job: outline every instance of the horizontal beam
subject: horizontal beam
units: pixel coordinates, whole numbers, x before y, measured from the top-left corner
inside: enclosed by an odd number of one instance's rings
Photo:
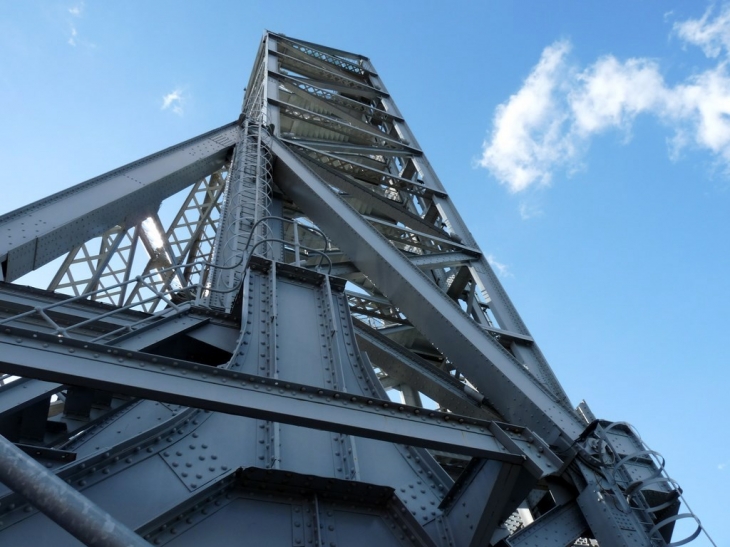
[[[455,413],[485,419],[498,419],[490,411],[479,404],[476,392],[473,397],[468,394],[466,386],[448,374],[440,370],[415,354],[399,345],[377,331],[362,323],[354,325],[359,349],[367,352],[371,362],[388,374],[396,384],[405,383]]]
[[[344,95],[337,94],[323,87],[318,87],[310,80],[303,79],[293,76],[269,71],[269,77],[295,88],[308,95],[319,99],[330,108],[335,108],[353,117],[353,112],[360,116],[365,115],[368,117],[381,119],[390,122],[403,122],[402,118],[395,116],[388,112],[349,98]]]
[[[525,344],[529,345],[534,343],[534,339],[532,337],[484,325],[479,325],[483,330],[492,334],[498,337],[506,340]]]
[[[446,198],[447,194],[439,190],[434,190],[418,182],[379,169],[362,162],[373,161],[368,155],[389,155],[386,151],[372,147],[354,147],[345,143],[333,143],[318,141],[291,140],[282,138],[281,140],[302,151],[309,157],[323,165],[329,165],[364,182],[385,188],[393,188],[407,193],[426,198],[437,197]],[[323,146],[329,150],[343,152],[343,156],[325,152]],[[354,161],[356,157],[360,161]]]
[[[275,56],[280,61],[280,69],[292,70],[319,83],[319,88],[324,86],[339,93],[374,99],[388,97],[387,93],[372,87],[363,81],[338,72],[334,66],[330,67],[317,64],[316,60],[310,57],[301,59],[278,51],[269,51],[270,55]]]
[[[381,146],[387,147],[405,154],[422,154],[421,151],[405,144],[373,126],[355,118],[351,120],[335,116],[334,112],[325,114],[287,101],[269,98],[269,103],[281,108],[285,111],[289,109],[298,113],[301,117],[293,116],[293,119],[299,119],[349,136],[362,141],[376,143]],[[296,88],[303,94],[309,94]],[[317,98],[313,95],[312,103]]]
[[[228,153],[238,140],[238,127],[233,123],[220,128],[132,163],[11,212],[0,217],[0,260],[6,281],[12,281],[71,250],[75,246],[100,235],[115,225],[133,225],[155,212],[162,200],[217,170],[224,164]]]
[[[0,283],[0,324],[4,324],[8,321],[15,326],[24,326],[28,328],[28,322],[42,324],[50,330],[52,326],[36,314],[17,318],[16,317],[35,309],[43,309],[61,328],[96,317],[116,309],[107,303],[89,300],[85,298],[76,298],[63,294],[36,288],[6,283]],[[96,335],[132,325],[149,315],[135,310],[117,310],[113,315],[109,315],[101,320],[93,322]]]
[[[80,341],[62,338],[23,329],[4,328],[0,333],[0,371],[45,380],[106,390],[158,401],[398,443],[435,449],[527,466],[534,475],[544,475],[556,472],[561,463],[544,444],[523,428],[402,405],[388,401],[359,396],[182,361]]]
[[[429,248],[434,246],[431,242],[470,254],[476,258],[482,255],[478,249],[472,248],[446,238],[447,234],[443,233],[439,236],[436,236],[412,229],[399,227],[372,216],[362,214],[362,218],[366,219],[385,237],[395,242],[411,246]],[[421,238],[425,242],[419,242]]]
[[[297,44],[314,49],[333,56],[347,58],[354,60],[367,60],[367,57],[362,55],[335,48],[298,39],[294,39],[284,35],[268,31],[267,33],[278,40],[282,40],[292,44]],[[368,70],[362,67],[363,71],[372,74],[376,73],[372,70]]]
[[[471,253],[459,252],[453,252],[435,253],[429,254],[408,256],[411,262],[423,270],[431,270],[464,265],[468,264],[477,259],[479,255],[475,255]]]
[[[532,547],[538,545],[571,545],[587,531],[588,526],[578,505],[574,501],[565,505],[556,507],[505,540],[505,545],[509,547]]]
[[[355,182],[342,173],[337,171],[333,168],[317,164],[307,156],[301,156],[310,162],[313,169],[319,173],[323,178],[349,196],[367,205],[380,214],[404,225],[411,229],[417,229],[433,237],[442,238],[448,236],[445,232],[434,225],[429,223],[419,216],[409,211],[401,204],[371,190],[374,186]]]
[[[0,388],[0,419],[7,415],[16,413],[26,407],[40,400],[45,399],[62,390],[63,385],[58,383],[46,382],[38,380],[21,378]]]
[[[56,334],[55,328],[42,317],[40,311],[62,328],[66,329],[65,336],[87,340],[94,340],[103,337],[106,343],[129,349],[140,350],[180,333],[190,331],[211,322],[215,323],[226,333],[232,332],[238,333],[238,324],[226,314],[184,304],[176,311],[171,308],[153,315],[132,309],[120,309],[108,304],[77,297],[73,297],[40,289],[0,282],[0,326],[18,327]],[[78,323],[86,325],[75,328]]]
[[[447,252],[443,253],[439,253],[419,255],[408,255],[409,261],[422,270],[427,271],[457,266],[463,266],[478,258],[471,254],[456,252]],[[359,269],[351,262],[347,261],[337,262],[333,259],[333,265],[331,275],[342,277],[359,272]],[[526,341],[532,341],[531,337],[519,335],[498,329],[491,329],[500,334],[503,332],[510,335],[515,339]],[[313,261],[311,268],[318,264],[318,262]]]

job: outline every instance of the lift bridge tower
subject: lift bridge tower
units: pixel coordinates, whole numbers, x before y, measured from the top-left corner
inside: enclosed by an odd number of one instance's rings
[[[238,119],[233,122],[0,217],[0,544],[4,546],[364,546],[547,546],[656,547],[683,544],[703,531],[693,514],[679,511],[682,491],[665,473],[663,461],[627,423],[595,419],[584,403],[574,408],[453,204],[368,57],[265,32]],[[64,257],[47,290],[12,282],[60,257]],[[693,520],[689,537],[671,538],[677,521]]]

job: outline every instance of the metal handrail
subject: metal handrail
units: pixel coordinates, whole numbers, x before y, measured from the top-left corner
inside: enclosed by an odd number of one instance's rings
[[[664,519],[656,523],[649,531],[649,536],[659,534],[663,528],[680,520],[691,519],[696,522],[697,528],[685,538],[665,544],[666,547],[679,547],[695,540],[702,532],[713,546],[717,547],[715,543],[687,502],[678,483],[667,474],[665,467],[665,459],[660,453],[649,448],[643,440],[634,426],[626,422],[613,422],[604,428],[597,428],[595,432],[607,445],[615,456],[619,453],[612,444],[607,434],[612,429],[620,425],[627,427],[631,432],[640,445],[640,449],[625,456],[611,465],[611,473],[615,483],[623,493],[630,507],[634,507],[632,500],[640,500],[639,505],[643,505],[642,509],[648,513],[653,514],[664,509],[677,499],[684,505],[688,512],[675,515]],[[625,487],[620,487],[617,473],[623,472],[623,467],[630,461],[642,457],[649,457],[656,465],[655,472],[650,476],[639,480],[629,481],[620,481],[627,483]],[[647,502],[643,492],[644,488],[653,484],[663,484],[667,485],[678,496],[674,500],[661,503],[653,506]]]
[[[142,319],[96,337],[92,341],[96,342],[114,335],[133,331],[137,327],[152,320],[172,314],[177,314],[190,308],[194,304],[200,306],[203,292],[214,293],[229,293],[239,290],[242,283],[241,279],[232,287],[220,289],[204,285],[200,282],[179,288],[170,288],[162,292],[152,284],[147,283],[146,280],[180,268],[215,268],[221,270],[230,270],[244,265],[244,271],[248,268],[255,249],[261,244],[275,242],[295,246],[296,262],[300,261],[300,250],[320,255],[328,262],[327,276],[331,274],[332,264],[330,257],[323,251],[279,238],[266,238],[251,246],[252,229],[239,260],[233,265],[219,265],[206,260],[199,260],[184,264],[177,264],[148,273],[111,286],[42,306],[37,306],[25,312],[0,320],[0,326],[28,317],[37,316],[49,325],[58,336],[71,337],[70,332],[125,311],[133,309],[148,302],[161,299],[167,303],[168,307]],[[86,319],[67,327],[62,327],[47,314],[52,309],[87,300],[98,294],[126,286],[133,283],[140,283],[152,292],[153,296],[121,306],[92,318]],[[268,220],[276,220],[295,224],[295,232],[300,226],[306,230],[319,235],[323,238],[325,251],[329,250],[330,244],[325,234],[317,228],[303,225],[294,220],[276,216],[267,216],[260,219],[255,225]],[[176,294],[195,292],[194,302],[176,303],[171,297]]]

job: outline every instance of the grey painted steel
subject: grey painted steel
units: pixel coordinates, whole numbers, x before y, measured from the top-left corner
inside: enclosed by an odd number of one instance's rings
[[[293,152],[276,139],[272,139],[272,149],[278,160],[278,185],[302,207],[320,228],[324,229],[362,271],[372,278],[377,285],[396,305],[404,310],[417,328],[435,342],[472,381],[489,402],[511,422],[525,424],[551,443],[562,435],[565,447],[585,428],[575,414],[569,411],[538,383],[530,374],[525,372],[519,362],[491,337],[487,335],[426,277],[346,203]],[[513,396],[520,393],[519,399],[515,404]]]
[[[628,508],[628,503],[610,491],[605,491],[597,485],[590,485],[577,497],[577,503],[594,536],[601,545],[609,545],[613,547],[632,547],[636,545],[652,545],[661,540],[658,534],[650,544],[649,533],[649,527],[641,523],[637,517],[637,513]]]
[[[353,168],[357,168],[361,177],[368,173],[370,183],[375,184],[384,177],[391,179],[398,190],[417,196],[429,198],[435,195],[443,198],[448,196],[445,193],[393,174],[385,172],[363,163],[364,159],[356,160],[347,155],[353,152],[365,152],[374,148],[355,147],[345,144],[333,142],[313,142],[302,139],[292,140],[282,137],[282,142],[294,146],[299,150],[303,151],[309,156],[324,165],[334,161],[343,163]],[[379,149],[378,153],[386,154],[391,151]],[[338,152],[342,155],[338,155],[331,152]]]
[[[0,370],[32,377],[0,388],[1,425],[53,474],[151,542],[179,547],[207,544],[323,545],[446,546],[571,544],[578,535],[597,537],[603,545],[655,547],[669,542],[674,521],[695,515],[678,513],[681,492],[636,433],[626,424],[587,421],[590,411],[574,409],[455,208],[368,58],[266,32],[250,79],[240,120],[0,218],[0,263],[0,279],[14,279],[58,253],[69,252],[52,286],[79,293],[97,286],[111,293],[89,295],[112,303],[68,301],[59,295],[0,283]],[[75,547],[78,542],[0,483],[0,543]],[[168,230],[156,213],[161,200],[187,185],[192,188]],[[143,274],[135,278],[131,257],[137,251],[151,255]],[[64,414],[48,415],[49,398],[58,389],[63,404]],[[320,273],[323,260],[358,289],[345,292],[345,280]],[[385,388],[398,387],[411,406],[390,401]],[[231,291],[210,299],[222,271]],[[422,408],[427,396],[455,413]],[[160,241],[140,223],[147,217],[159,232]],[[560,506],[533,522],[552,500]],[[123,301],[149,313],[126,310]],[[353,326],[353,317],[375,327]],[[232,181],[249,177],[247,189]]]
[[[0,435],[0,481],[22,495],[68,532],[90,547],[150,547],[150,545],[131,530],[35,461],[10,443]]]
[[[515,510],[521,498],[535,485],[533,481],[520,481],[522,470],[517,466],[494,461],[483,460],[471,465],[462,475],[454,488],[455,492],[453,496],[447,496],[443,505],[447,505],[446,513],[452,524],[452,529],[457,544],[478,547],[488,544],[499,524]]]
[[[68,327],[68,336],[83,340],[92,340],[102,333],[115,333],[108,343],[117,347],[139,350],[181,333],[194,331],[213,322],[210,327],[218,344],[231,348],[231,331],[238,332],[238,328],[232,316],[205,308],[196,308],[188,304],[165,314],[156,316],[130,309],[117,311],[116,307],[103,303],[85,300],[75,300],[69,303],[67,296],[29,287],[0,283],[0,315],[22,312],[40,308],[60,325]],[[12,315],[6,318],[0,317],[0,325],[35,329],[41,332],[52,332],[52,328],[35,314],[14,319]],[[85,330],[73,330],[73,325],[99,317]]]
[[[414,256],[410,257],[411,262],[423,270],[442,268],[467,264],[474,260],[478,255],[456,252],[451,253],[433,254]]]
[[[15,413],[29,405],[42,399],[47,398],[61,390],[63,386],[60,384],[30,379],[20,379],[0,388],[0,418],[7,414]]]
[[[139,350],[140,349],[150,347],[157,343],[171,338],[177,335],[191,332],[209,323],[210,318],[198,315],[189,315],[185,313],[168,316],[160,320],[153,323],[148,323],[141,328],[114,339],[109,344],[119,348]]]
[[[361,351],[366,351],[369,357],[398,384],[404,383],[418,390],[454,413],[486,419],[499,419],[472,397],[466,394],[465,385],[387,338],[376,330],[361,324],[355,327]]]
[[[227,154],[236,141],[237,126],[230,124],[153,155],[7,214],[0,217],[0,258],[7,281],[12,281],[70,250],[76,245],[101,234],[116,224],[132,225],[155,212],[162,200],[221,167]]]
[[[17,329],[0,334],[0,370],[26,376],[117,392],[139,397],[222,412],[412,445],[432,448],[515,463],[522,463],[524,454],[547,474],[557,470],[556,461],[537,460],[537,448],[526,441],[527,433],[519,442],[521,453],[507,449],[488,432],[489,423],[410,408],[385,401],[362,397],[351,397],[344,393],[250,375],[128,351],[115,352],[103,346],[69,340],[60,344],[58,338]]]
[[[415,225],[424,233],[442,238],[448,235],[444,231],[437,228],[433,225],[426,223],[422,218],[395,205],[393,201],[388,199],[369,190],[363,185],[348,179],[331,169],[313,164],[312,168],[325,180],[362,202],[381,209],[392,218],[395,222],[402,222],[407,225]]]
[[[498,319],[503,329],[527,336],[531,336],[527,328],[496,275],[488,264],[486,258],[482,256],[471,267],[475,279],[484,286],[490,296],[490,308]],[[529,365],[538,370],[545,383],[559,402],[569,410],[571,409],[570,401],[554,373],[538,348],[535,346],[523,353]],[[468,245],[477,247],[476,241],[450,199],[433,196],[434,205],[443,215],[457,235]],[[419,171],[424,174],[424,184],[436,190],[445,191],[444,187],[425,156],[412,158]],[[396,124],[396,130],[401,137],[420,149],[418,141],[407,124],[406,122]],[[374,85],[387,92],[387,88],[376,72],[371,62],[367,59],[362,63],[371,73],[370,79]],[[402,117],[394,100],[389,96],[387,101],[388,109],[394,115]]]
[[[202,490],[183,504],[142,527],[139,531],[155,543],[180,547],[196,547],[209,544],[211,537],[215,537],[215,545],[240,546],[242,536],[249,545],[320,545],[345,544],[349,547],[370,547],[374,545],[399,545],[405,547],[432,547],[436,545],[394,493],[393,488],[282,471],[245,468],[228,474],[214,484]]]
[[[504,541],[505,547],[543,547],[547,545],[564,546],[571,545],[587,531],[588,527],[579,507],[574,501],[565,505],[556,507]]]
[[[110,311],[114,311],[114,315],[107,315],[96,322],[97,333],[129,326],[149,316],[134,310],[117,311],[116,307],[97,302],[80,299],[69,302],[69,296],[31,287],[18,286],[8,283],[0,283],[0,323],[17,325],[33,323],[39,330],[50,329],[50,325],[37,317],[17,317],[21,313],[30,311],[35,308],[52,309],[49,315],[61,324],[73,324],[78,322],[96,318]],[[83,337],[85,333],[80,333],[76,335]]]

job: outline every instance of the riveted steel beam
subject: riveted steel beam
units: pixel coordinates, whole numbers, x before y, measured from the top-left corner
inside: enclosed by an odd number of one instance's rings
[[[485,397],[490,404],[512,422],[524,424],[552,443],[561,437],[563,446],[569,446],[586,426],[529,373],[517,359],[475,323],[429,279],[400,252],[395,248],[364,218],[348,205],[290,149],[276,138],[272,138],[272,150],[279,160],[275,172],[279,186],[323,229],[362,272],[372,279],[381,291],[400,309],[404,310],[410,321],[442,350],[462,373],[466,375]]]
[[[442,238],[448,236],[443,230],[425,221],[420,217],[408,211],[394,201],[372,191],[364,185],[353,181],[332,168],[311,163],[312,167],[324,179],[359,201],[366,204],[383,215],[412,228],[415,228],[428,235]]]
[[[540,547],[551,544],[558,545],[571,545],[587,531],[588,527],[586,520],[576,502],[572,502],[554,508],[527,526],[503,541],[505,547]]]
[[[131,351],[113,349],[106,346],[58,337],[17,328],[0,330],[0,370],[28,377],[111,391],[159,401],[382,440],[519,464],[529,464],[533,473],[540,475],[556,472],[561,463],[546,446],[526,430],[515,426],[502,427],[491,422],[396,404],[391,402],[257,376]]]
[[[385,372],[395,385],[404,383],[414,388],[453,412],[464,415],[485,419],[500,419],[491,412],[479,404],[478,395],[467,390],[467,386],[391,340],[374,329],[360,323],[355,328],[360,349],[367,352],[371,361]]]
[[[473,460],[459,478],[442,503],[453,530],[457,544],[472,547],[480,547],[488,544],[496,528],[514,509],[519,503],[521,496],[526,494],[536,484],[534,478],[526,475],[523,469],[517,466],[494,461],[477,461]]]
[[[235,124],[230,124],[80,184],[0,217],[0,260],[6,281],[12,281],[69,251],[74,247],[99,235],[116,225],[132,225],[155,213],[162,200],[222,167],[228,153],[237,141],[238,129]]]
[[[45,382],[38,380],[22,378],[1,387],[0,388],[0,420],[6,415],[15,413],[36,402],[48,398],[59,391],[64,387],[59,383]]]

